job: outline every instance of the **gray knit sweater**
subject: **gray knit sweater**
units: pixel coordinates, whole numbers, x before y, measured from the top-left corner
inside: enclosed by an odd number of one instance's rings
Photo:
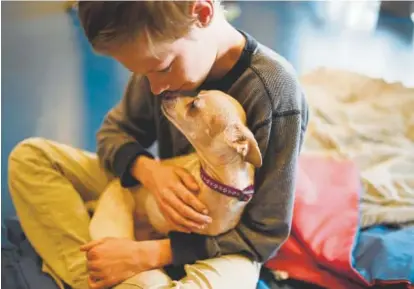
[[[308,108],[303,92],[292,68],[282,57],[259,43],[249,35],[243,32],[247,40],[244,51],[238,62],[228,74],[219,81],[204,83],[199,89],[219,89],[231,95],[241,103],[247,114],[247,124],[257,139],[263,158],[263,166],[256,171],[254,197],[248,205],[240,222],[236,228],[220,236],[212,237],[174,232],[169,234],[172,246],[174,265],[181,265],[193,262],[197,260],[219,256],[223,254],[241,253],[260,262],[264,262],[274,255],[290,234],[298,157],[308,122]],[[153,156],[147,149],[157,140],[160,158],[167,158],[188,153],[192,150],[190,143],[162,114],[160,108],[160,98],[152,95],[146,77],[132,76],[122,100],[108,113],[98,134],[98,155],[106,169],[121,178],[123,187],[130,187],[140,183],[129,174],[129,168],[138,155]]]

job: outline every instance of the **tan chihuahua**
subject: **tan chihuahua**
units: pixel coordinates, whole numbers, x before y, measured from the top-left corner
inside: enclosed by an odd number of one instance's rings
[[[192,232],[207,235],[216,235],[221,234],[235,227],[239,221],[244,208],[250,200],[254,192],[254,170],[262,165],[262,157],[257,143],[252,133],[246,126],[246,115],[240,103],[230,96],[221,91],[201,91],[196,97],[185,96],[177,94],[170,94],[162,99],[162,111],[169,121],[179,129],[193,146],[196,152],[185,156],[160,161],[166,164],[171,164],[182,167],[188,171],[195,179],[199,186],[198,198],[207,208],[212,222],[201,229]],[[140,186],[133,190],[122,189],[118,181],[114,181],[103,194],[100,199],[90,226],[90,230],[92,239],[107,237],[125,237],[138,240],[147,240],[164,236],[173,229],[172,225],[166,221],[158,206],[154,197],[145,187]]]

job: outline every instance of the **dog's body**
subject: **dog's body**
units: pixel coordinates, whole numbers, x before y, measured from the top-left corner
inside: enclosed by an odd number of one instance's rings
[[[261,166],[262,162],[260,151],[253,135],[245,125],[246,119],[244,111],[239,103],[228,95],[218,91],[201,92],[196,98],[173,95],[163,100],[162,109],[164,114],[187,138],[195,149],[196,153],[161,161],[166,164],[182,167],[188,171],[195,179],[200,189],[197,195],[200,200],[207,208],[212,222],[202,229],[193,232],[205,235],[217,235],[225,232],[235,227],[239,220],[245,207],[253,192],[252,187],[254,183],[254,169]],[[152,193],[142,186],[130,191],[121,188],[119,182],[115,182],[108,189],[101,198],[91,224],[91,235],[93,239],[109,236],[103,227],[119,236],[133,238],[137,240],[147,240],[164,236],[174,228],[165,219],[159,208]],[[228,191],[241,193],[240,198],[224,194]],[[127,218],[132,211],[135,218]],[[108,215],[114,215],[112,219],[108,220]],[[221,186],[221,194],[217,188]],[[244,192],[245,188],[251,188]]]
[[[192,154],[187,156],[164,161],[165,163],[182,167],[188,171],[195,179],[199,186],[200,190],[198,194],[198,199],[206,206],[213,221],[202,230],[193,231],[197,233],[207,235],[218,235],[232,228],[236,225],[247,202],[238,200],[239,199],[215,192],[202,181],[200,175],[200,162],[196,154]],[[150,236],[157,236],[157,233],[166,234],[172,229],[170,225],[164,218],[160,211],[153,195],[145,187],[141,187],[134,192],[136,208],[135,212],[136,216],[135,225],[135,237],[141,239],[146,239]],[[252,179],[244,175],[245,183]],[[157,232],[152,232],[153,227]]]

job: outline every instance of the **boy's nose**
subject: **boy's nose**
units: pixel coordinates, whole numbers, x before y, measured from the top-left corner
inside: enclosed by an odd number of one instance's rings
[[[155,88],[155,89],[151,87],[152,93],[155,95],[159,95],[168,90],[168,86],[164,86],[166,87],[159,87]]]
[[[170,86],[168,84],[156,82],[154,81],[150,81],[150,85],[152,93],[155,95],[159,95],[164,92],[168,90]]]

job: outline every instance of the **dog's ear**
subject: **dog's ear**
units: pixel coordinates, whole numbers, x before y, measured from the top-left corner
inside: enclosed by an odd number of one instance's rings
[[[234,124],[230,125],[225,129],[225,137],[228,144],[240,154],[245,161],[250,163],[257,168],[262,167],[262,158],[261,153],[256,140],[254,136],[248,128],[244,125],[239,123]]]

